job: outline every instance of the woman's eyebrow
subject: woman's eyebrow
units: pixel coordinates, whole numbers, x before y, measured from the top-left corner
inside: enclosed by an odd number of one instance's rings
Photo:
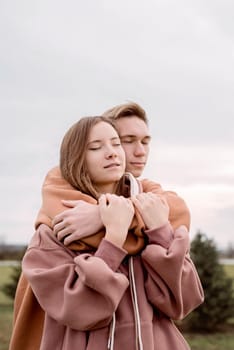
[[[100,143],[104,140],[100,139],[96,139],[98,140],[93,140],[87,143],[89,144],[86,145],[89,145],[93,143]],[[116,140],[120,140],[120,138],[116,136],[109,139],[112,141]]]
[[[100,140],[93,140],[87,143],[87,145],[89,145],[93,143],[100,143],[102,141]]]

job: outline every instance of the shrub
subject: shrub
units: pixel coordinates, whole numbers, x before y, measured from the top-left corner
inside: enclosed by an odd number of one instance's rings
[[[233,317],[234,311],[234,299],[232,285],[232,279],[227,277],[223,268],[218,259],[218,251],[213,240],[207,238],[205,234],[198,232],[193,240],[191,244],[191,256],[199,274],[204,291],[205,297],[204,303],[191,313],[187,320],[188,327],[194,330],[212,331],[215,330],[226,323],[229,318]]]

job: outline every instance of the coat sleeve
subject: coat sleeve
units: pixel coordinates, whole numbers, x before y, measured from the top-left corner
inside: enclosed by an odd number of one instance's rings
[[[59,167],[53,167],[47,174],[45,178],[43,183],[41,192],[42,196],[42,204],[36,219],[35,224],[36,230],[41,224],[45,224],[50,227],[53,228],[52,222],[53,218],[58,214],[68,209],[64,204],[63,206],[62,200],[82,200],[92,204],[96,204],[97,202],[95,199],[88,195],[84,194],[77,190],[68,183],[62,176]]]
[[[127,253],[103,239],[95,255],[85,254],[75,255],[55,239],[50,229],[46,225],[41,225],[37,230],[25,255],[22,264],[23,271],[30,283],[34,293],[38,301],[47,314],[59,323],[74,329],[84,331],[92,329],[100,328],[109,324],[116,309],[129,283],[125,275],[116,271]]]
[[[195,267],[189,255],[189,236],[185,226],[181,226],[173,232],[173,230],[170,224],[167,224],[159,229],[146,232],[150,241],[142,253],[142,260],[147,272],[145,286],[148,299],[152,304],[169,317],[175,320],[182,319],[204,301],[204,295],[200,280]]]

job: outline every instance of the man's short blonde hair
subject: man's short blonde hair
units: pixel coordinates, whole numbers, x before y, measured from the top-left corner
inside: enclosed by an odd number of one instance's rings
[[[142,120],[148,125],[148,118],[147,118],[145,110],[138,104],[133,102],[128,102],[130,103],[121,104],[111,108],[103,113],[103,116],[108,117],[115,121],[116,120],[126,117],[137,117]]]

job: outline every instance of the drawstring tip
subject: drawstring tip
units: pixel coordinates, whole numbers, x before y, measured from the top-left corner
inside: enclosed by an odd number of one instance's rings
[[[113,313],[112,321],[111,324],[109,334],[108,342],[107,346],[107,350],[113,350],[114,348],[114,336],[116,324],[116,320],[115,313]]]

